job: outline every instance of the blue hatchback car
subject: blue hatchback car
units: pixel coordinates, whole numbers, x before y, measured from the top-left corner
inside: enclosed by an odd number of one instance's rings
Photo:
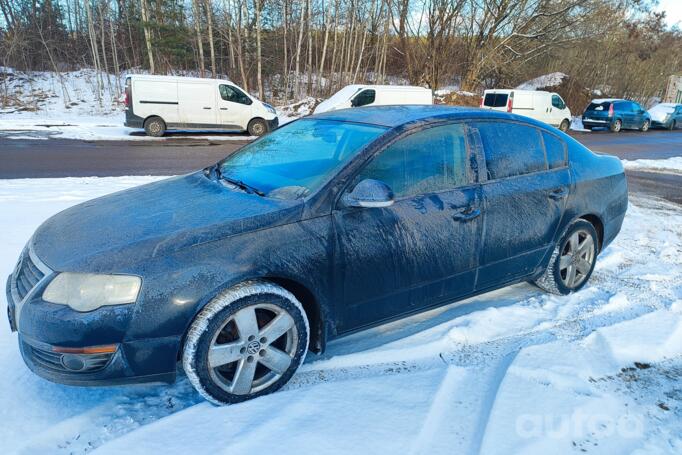
[[[582,117],[582,122],[584,127],[590,130],[599,127],[607,128],[614,132],[618,132],[622,129],[635,129],[644,132],[648,131],[651,126],[651,115],[636,102],[620,99],[594,99],[585,110]]]
[[[235,403],[277,390],[290,379],[309,351],[322,352],[330,339],[518,282],[530,281],[550,292],[564,295],[578,290],[588,282],[598,255],[618,234],[627,209],[627,186],[620,160],[593,153],[568,136],[545,124],[512,114],[453,107],[389,106],[335,111],[295,121],[251,143],[219,163],[204,170],[101,197],[66,210],[47,220],[32,236],[7,284],[10,323],[19,334],[19,345],[27,366],[40,376],[65,384],[92,385],[174,380],[179,361],[196,390],[213,403]]]

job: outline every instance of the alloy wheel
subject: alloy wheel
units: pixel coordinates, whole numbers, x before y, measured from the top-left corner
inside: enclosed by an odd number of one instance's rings
[[[289,368],[298,348],[298,335],[294,319],[283,309],[273,304],[263,303],[244,307],[231,316],[214,335],[209,347],[208,358],[209,373],[214,382],[225,391],[232,394],[241,395],[258,392],[277,382]]]
[[[572,234],[564,246],[560,256],[559,268],[561,280],[565,286],[571,289],[578,288],[588,276],[593,266],[595,259],[595,248],[594,239],[587,230],[579,229]]]

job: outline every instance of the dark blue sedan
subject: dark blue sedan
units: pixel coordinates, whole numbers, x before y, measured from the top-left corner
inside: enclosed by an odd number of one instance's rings
[[[54,215],[34,233],[7,284],[10,324],[19,334],[19,345],[27,366],[44,378],[66,384],[93,385],[174,380],[178,361],[197,390],[213,403],[234,403],[275,391],[289,380],[310,350],[321,353],[329,339],[515,283],[529,281],[552,293],[567,294],[578,290],[588,282],[598,255],[618,234],[627,208],[627,185],[619,159],[594,154],[568,136],[544,124],[512,114],[450,107],[387,106],[329,112],[295,121],[251,143],[213,167],[89,201]]]

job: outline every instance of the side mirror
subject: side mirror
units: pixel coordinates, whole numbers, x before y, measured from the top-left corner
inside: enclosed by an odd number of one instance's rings
[[[358,98],[357,96],[351,99],[351,106],[353,107],[357,107],[358,103]]]
[[[391,206],[394,202],[394,194],[392,190],[388,185],[381,181],[372,179],[365,179],[358,183],[350,193],[343,194],[342,201],[345,206],[350,207],[378,208]]]

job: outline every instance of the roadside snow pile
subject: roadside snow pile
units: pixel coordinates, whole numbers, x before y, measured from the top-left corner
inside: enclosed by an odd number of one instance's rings
[[[601,254],[593,278],[583,291],[567,297],[550,296],[524,283],[334,341],[323,356],[312,355],[284,391],[221,409],[203,402],[183,377],[173,386],[105,388],[73,388],[49,383],[30,373],[21,361],[15,335],[4,329],[0,334],[0,412],[3,453],[108,453],[271,453],[348,453],[361,447],[363,452],[523,454],[614,453],[682,453],[680,424],[682,414],[682,215],[679,206],[643,199],[632,201],[620,237]],[[15,180],[0,181],[0,219],[5,233],[0,251],[0,275],[8,276],[20,251],[35,228],[48,216],[73,204],[123,188],[156,180],[152,177]]]
[[[670,158],[657,160],[651,159],[627,160],[621,160],[625,169],[632,170],[658,172],[669,173],[682,174],[682,157],[672,157]]]
[[[307,96],[303,100],[285,105],[275,107],[276,108],[279,119],[281,125],[302,117],[307,116],[312,114],[315,108],[322,100],[322,99]]]
[[[563,82],[564,78],[569,77],[565,74],[560,72],[555,72],[544,75],[538,77],[528,81],[516,87],[517,89],[524,90],[536,90],[540,88],[554,87],[558,86]]]

